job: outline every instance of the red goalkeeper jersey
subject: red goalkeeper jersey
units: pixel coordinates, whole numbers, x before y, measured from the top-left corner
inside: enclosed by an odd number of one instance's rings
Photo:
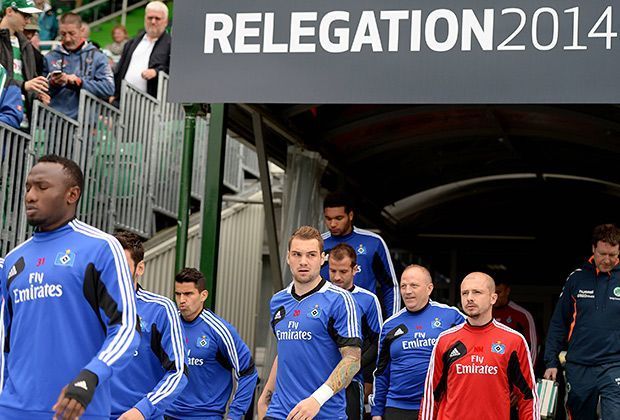
[[[510,395],[512,390],[518,399],[519,420],[539,420],[540,418],[533,371],[528,347],[523,335],[493,320],[484,326],[478,327],[465,323],[446,331],[440,335],[432,355],[425,383],[424,397],[420,410],[420,420],[510,420]]]

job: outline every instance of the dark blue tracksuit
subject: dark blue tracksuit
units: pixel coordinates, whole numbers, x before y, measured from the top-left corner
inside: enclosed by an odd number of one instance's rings
[[[598,272],[591,258],[586,264],[569,275],[551,319],[544,358],[547,369],[558,367],[558,354],[567,347],[567,360],[566,369],[568,394],[567,405],[571,418],[582,420],[596,419],[596,408],[600,394],[601,400],[602,416],[605,420],[620,419],[620,269],[617,265],[610,273]]]

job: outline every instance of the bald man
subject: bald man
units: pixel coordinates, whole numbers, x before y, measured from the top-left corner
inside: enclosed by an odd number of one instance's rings
[[[401,275],[400,292],[406,307],[386,320],[381,330],[377,366],[375,377],[373,395],[371,401],[373,420],[417,420],[423,392],[424,381],[433,348],[440,333],[465,321],[464,315],[456,308],[430,301],[433,285],[431,273],[424,267],[417,265],[409,265]]]
[[[520,420],[540,418],[538,401],[530,353],[524,337],[519,333],[492,319],[492,306],[497,299],[494,280],[488,275],[479,271],[466,275],[461,284],[461,302],[467,317],[467,322],[449,330],[440,335],[431,359],[425,384],[424,398],[420,411],[422,420],[446,419],[475,420],[510,420],[511,391],[517,400]]]

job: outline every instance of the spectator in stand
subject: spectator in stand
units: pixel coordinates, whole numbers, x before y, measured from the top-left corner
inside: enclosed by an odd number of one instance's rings
[[[0,64],[0,122],[17,129],[19,128],[23,118],[23,103],[20,89],[14,84],[7,84],[8,80],[6,69]]]
[[[0,21],[0,63],[7,71],[9,83],[18,86],[21,90],[26,107],[26,110],[31,109],[30,105],[32,100],[36,97],[45,103],[49,103],[48,84],[46,78],[37,74],[35,57],[33,52],[34,48],[23,34],[26,25],[30,22],[33,13],[41,12],[34,5],[33,0],[2,0],[3,17]]]
[[[91,33],[89,24],[85,22],[82,22],[82,37],[88,42],[89,42],[99,50],[101,50],[101,46],[97,42],[93,41],[90,40],[90,35]]]
[[[61,17],[60,28],[61,44],[45,56],[45,69],[44,74],[49,75],[50,80],[51,106],[72,118],[77,118],[79,105],[79,94],[81,89],[85,89],[89,92],[101,98],[108,98],[113,92],[114,86],[113,75],[107,59],[103,53],[83,38],[82,23],[81,17],[74,13],[67,13]]]
[[[59,26],[57,16],[49,2],[45,0],[35,0],[36,7],[42,11],[38,17],[38,22],[40,29],[39,36],[41,40],[46,41],[55,40],[58,34]]]
[[[126,43],[115,71],[115,89],[114,96],[110,98],[110,102],[115,102],[120,95],[121,84],[124,79],[136,88],[153,96],[157,95],[158,72],[162,71],[169,73],[171,38],[165,31],[168,21],[168,7],[160,1],[150,1],[145,8],[145,30],[140,32],[136,37]]]
[[[40,27],[35,23],[30,23],[25,26],[23,33],[26,37],[31,43],[34,48],[33,50],[35,58],[36,68],[36,74],[43,74],[43,63],[44,59],[42,54],[40,51],[40,42],[39,33]]]
[[[114,27],[112,31],[112,36],[113,42],[105,46],[104,51],[107,52],[113,63],[117,63],[119,60],[122,53],[123,49],[129,38],[127,30],[125,26],[119,24]]]

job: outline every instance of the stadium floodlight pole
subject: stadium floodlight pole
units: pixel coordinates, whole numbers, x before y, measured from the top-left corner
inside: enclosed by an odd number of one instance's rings
[[[186,265],[187,247],[191,193],[191,187],[193,167],[193,154],[195,141],[196,119],[201,106],[197,104],[184,104],[185,118],[182,157],[182,162],[180,178],[180,184],[179,203],[177,215],[177,226],[175,264],[175,274],[181,271]]]
[[[217,284],[217,274],[219,250],[219,237],[221,216],[222,196],[221,192],[223,178],[226,136],[226,124],[227,104],[211,104],[211,110],[208,139],[205,184],[202,205],[201,236],[200,271],[204,274],[209,295],[204,305],[214,310]]]

